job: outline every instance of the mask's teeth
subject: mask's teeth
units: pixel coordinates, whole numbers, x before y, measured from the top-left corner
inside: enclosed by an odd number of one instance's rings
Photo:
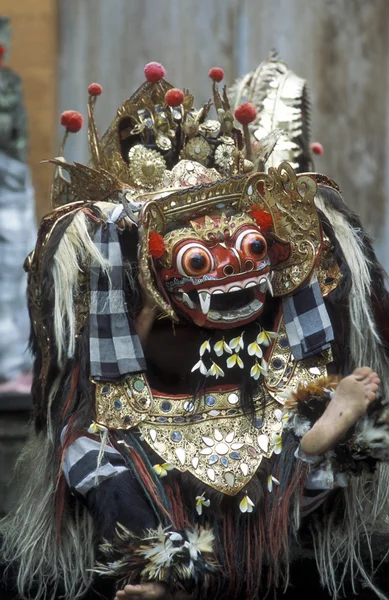
[[[198,291],[199,300],[202,313],[206,315],[208,314],[210,307],[211,299],[211,295],[209,292],[203,291]]]
[[[270,278],[270,276],[267,280],[268,289],[270,294],[272,295],[270,296],[274,296],[274,294],[272,284]]]
[[[188,294],[184,292],[182,295],[182,301],[189,307],[187,308],[193,309],[195,308],[195,304],[190,298]]]
[[[266,291],[268,287],[268,278],[266,277],[264,277],[260,279],[259,288],[261,293],[266,292]]]

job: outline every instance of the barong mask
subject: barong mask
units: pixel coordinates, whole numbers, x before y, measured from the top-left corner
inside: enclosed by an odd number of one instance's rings
[[[257,318],[263,311],[267,293],[277,296],[289,295],[310,276],[321,246],[321,231],[313,202],[316,186],[315,181],[306,176],[296,176],[290,166],[284,162],[277,170],[271,169],[269,174],[257,174],[251,177],[213,184],[200,192],[198,201],[192,190],[166,197],[157,203],[152,201],[145,205],[142,212],[142,223],[147,224],[148,249],[144,248],[142,255],[151,257],[140,262],[144,279],[162,309],[168,301],[170,316],[184,314],[198,325],[213,328],[227,328],[245,324]],[[177,227],[163,234],[165,229],[172,227],[173,217]],[[197,216],[204,212],[204,195],[207,199],[205,216]],[[183,220],[185,225],[177,228],[178,220]],[[198,215],[192,220],[191,214]]]

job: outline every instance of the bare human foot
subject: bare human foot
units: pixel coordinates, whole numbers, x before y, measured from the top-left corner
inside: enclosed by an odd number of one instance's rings
[[[301,441],[301,450],[308,455],[320,455],[334,447],[346,434],[359,418],[365,414],[370,403],[374,401],[380,382],[377,374],[367,367],[361,367],[340,381],[331,400],[322,416],[304,436]]]
[[[116,592],[115,600],[125,600],[128,598],[132,598],[136,600],[194,600],[194,594],[188,594],[183,591],[179,591],[172,595],[164,584],[158,583],[143,583],[145,584],[133,585],[126,585],[123,590]]]

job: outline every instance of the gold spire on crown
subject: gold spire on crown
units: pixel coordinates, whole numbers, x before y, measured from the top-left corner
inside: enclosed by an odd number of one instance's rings
[[[161,65],[150,63],[144,68],[147,79],[119,108],[115,117],[103,136],[99,137],[96,125],[94,112],[96,101],[102,90],[98,84],[91,84],[88,105],[88,138],[90,157],[90,165],[68,164],[61,155],[51,161],[57,166],[52,191],[52,203],[54,207],[66,203],[66,192],[70,201],[94,201],[111,199],[115,202],[124,189],[128,198],[143,201],[157,194],[211,182],[218,178],[226,178],[251,172],[256,166],[246,158],[242,133],[235,125],[225,85],[220,93],[218,87],[219,75],[213,82],[213,98],[218,120],[207,118],[211,105],[210,100],[197,111],[193,105],[193,96],[186,90],[181,91],[175,88],[163,78],[165,71]],[[269,139],[264,142],[265,153],[269,152]],[[149,66],[157,65],[157,75]],[[70,179],[66,178],[64,171],[69,173]],[[186,161],[185,168],[179,166]],[[222,69],[215,69],[223,74]],[[274,140],[270,146],[274,147]]]

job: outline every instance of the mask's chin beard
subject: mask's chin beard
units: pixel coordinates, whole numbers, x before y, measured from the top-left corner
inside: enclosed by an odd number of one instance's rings
[[[173,295],[174,301],[186,315],[198,326],[213,328],[230,328],[248,323],[258,317],[263,311],[266,295],[266,290],[268,289],[267,278],[262,278],[266,281],[244,286],[230,285],[226,291],[216,287],[200,290],[192,290],[188,293],[182,292],[177,292]]]

